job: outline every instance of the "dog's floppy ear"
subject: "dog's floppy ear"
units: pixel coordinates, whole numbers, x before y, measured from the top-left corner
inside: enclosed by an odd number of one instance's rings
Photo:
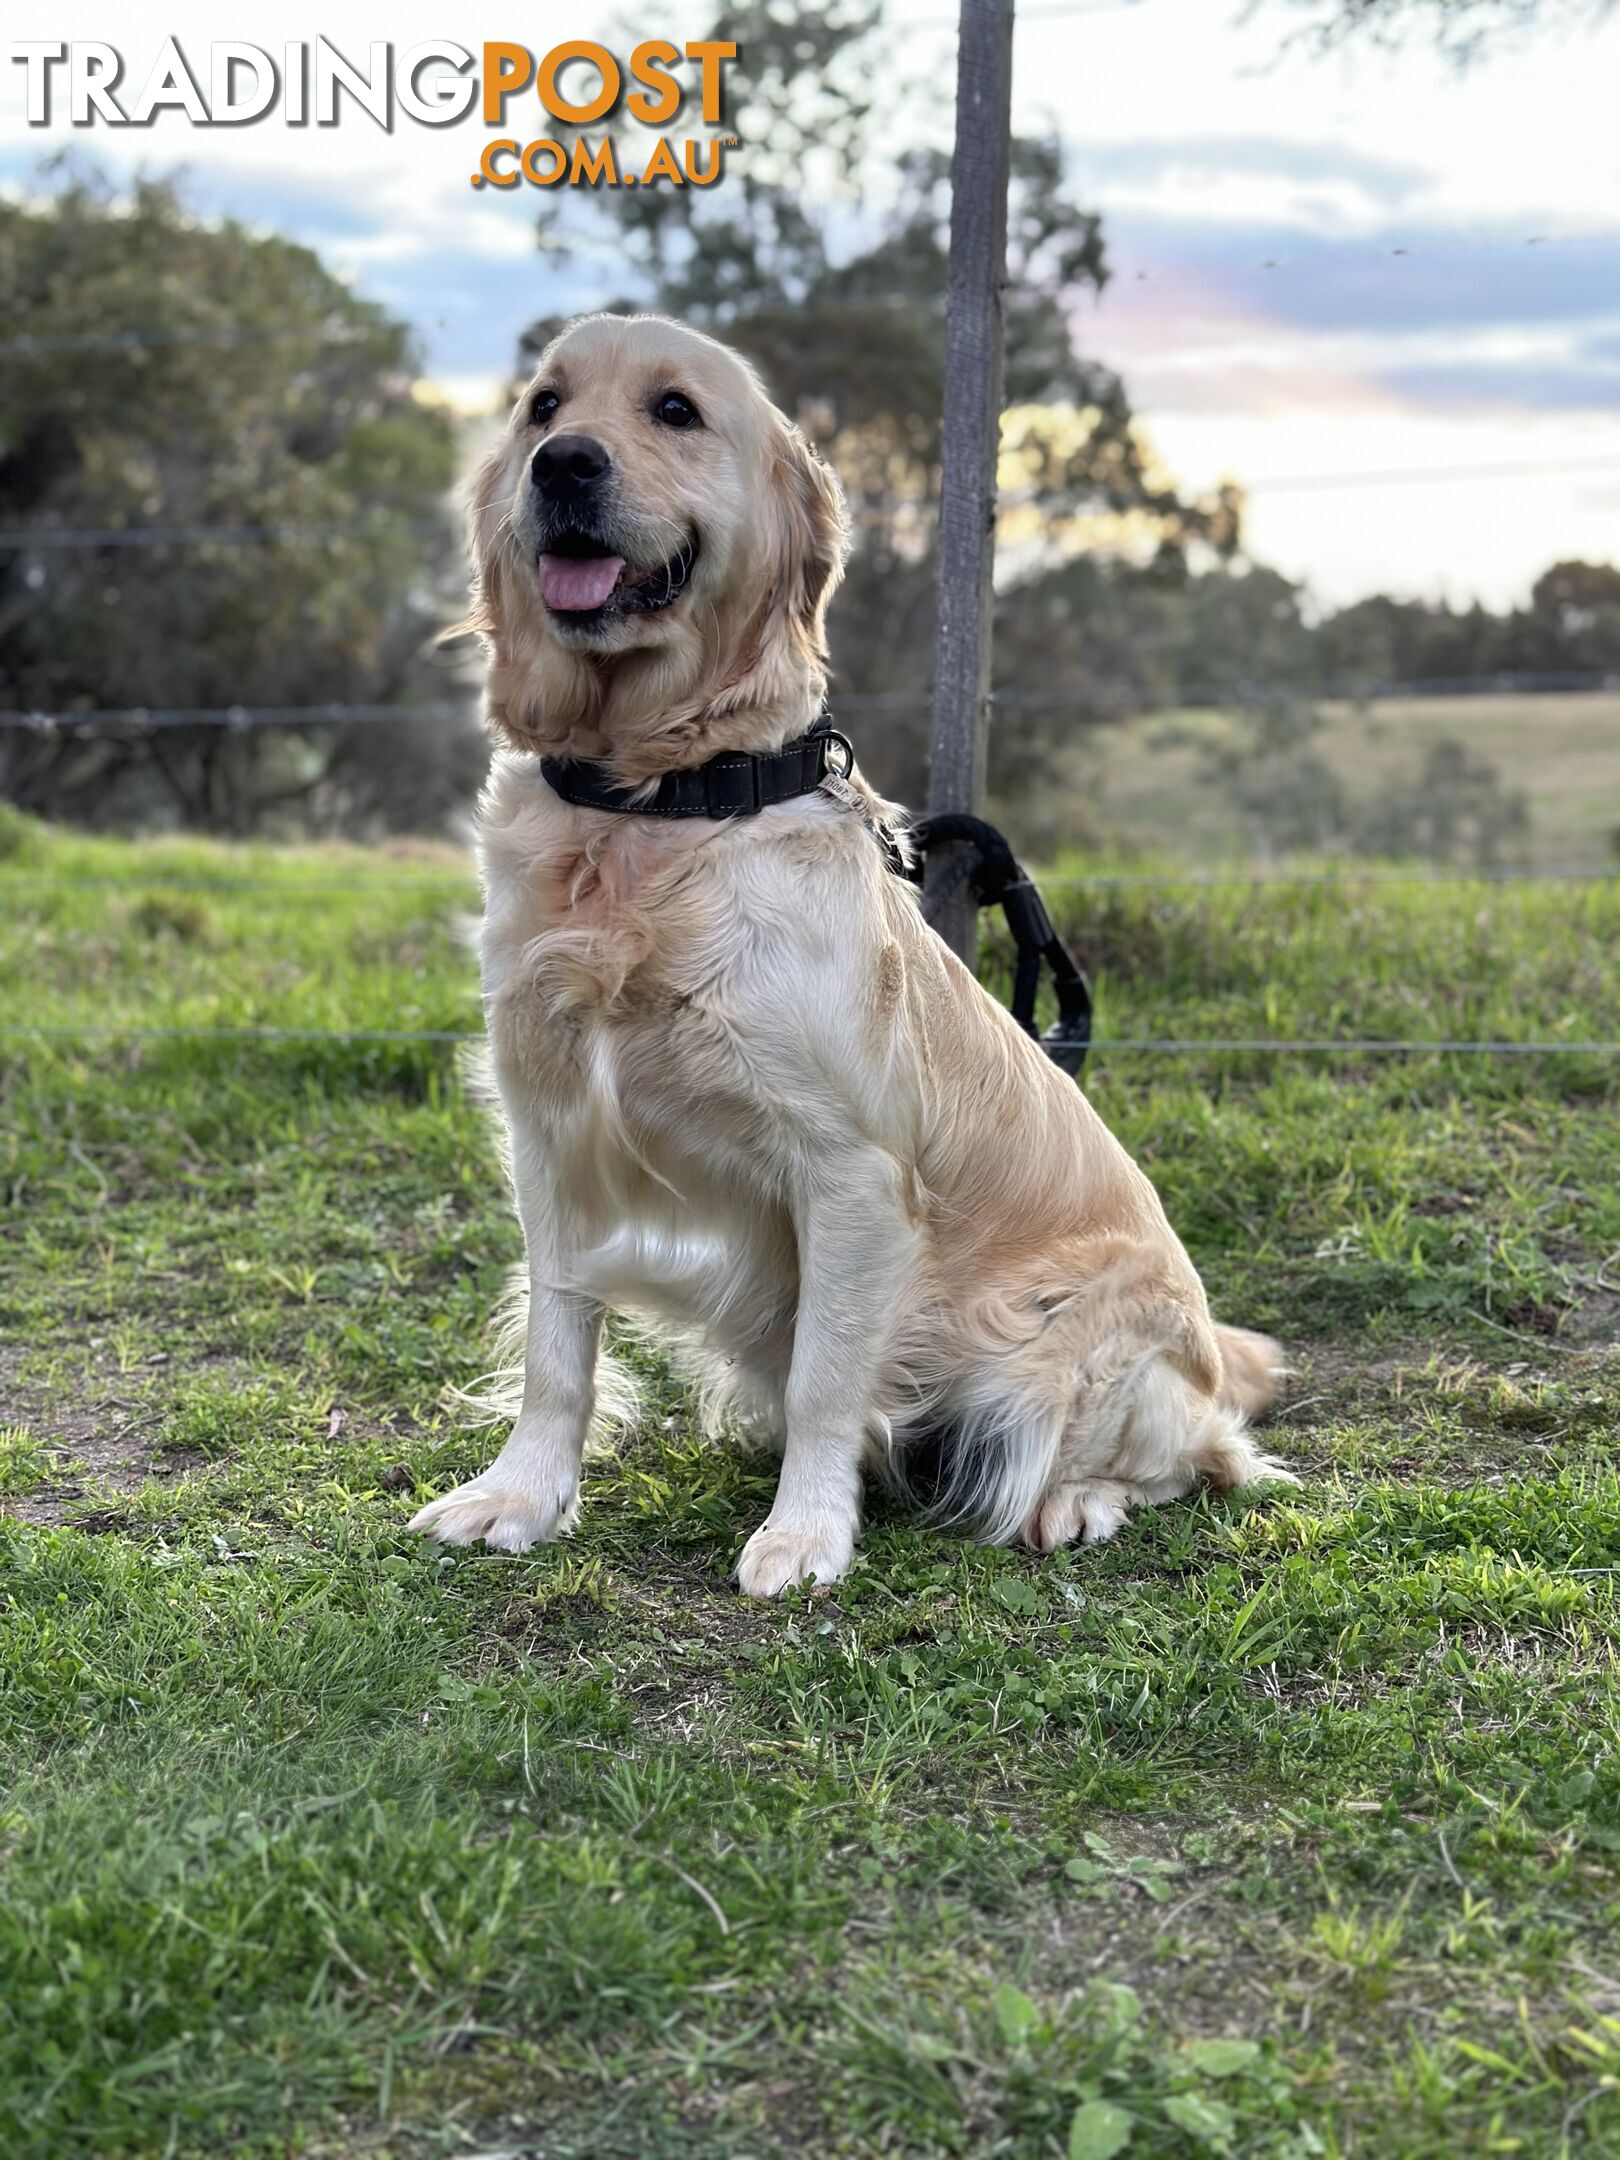
[[[507,510],[510,446],[503,438],[479,464],[463,496],[464,528],[472,568],[471,589],[467,614],[440,634],[440,644],[472,632],[487,640],[496,636],[501,612],[498,537]]]
[[[780,594],[795,638],[808,658],[818,662],[826,658],[825,611],[843,572],[849,545],[848,520],[842,491],[833,472],[817,455],[798,428],[783,419],[777,431],[772,478],[782,530],[783,559],[779,566]]]

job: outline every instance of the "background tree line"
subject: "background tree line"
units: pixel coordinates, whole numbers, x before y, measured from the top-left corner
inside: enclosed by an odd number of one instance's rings
[[[345,287],[308,248],[191,216],[176,186],[144,181],[125,199],[97,174],[69,165],[0,210],[0,276],[16,335],[0,342],[0,706],[16,710],[423,705],[471,715],[472,657],[435,648],[433,633],[456,613],[463,574],[451,486],[461,453],[451,415],[424,392],[409,331]],[[1301,588],[1245,555],[1240,490],[1190,497],[1159,466],[1121,380],[1080,346],[1076,301],[1109,277],[1103,230],[1073,191],[1059,140],[1025,134],[1013,143],[996,669],[1005,705],[991,745],[995,802],[1031,845],[1062,837],[1079,760],[1096,728],[1166,706],[1230,704],[1249,714],[1248,745],[1213,760],[1210,784],[1241,790],[1261,767],[1307,757],[1315,697],[1506,674],[1560,678],[1620,672],[1620,571],[1560,563],[1508,614],[1376,597],[1316,619]],[[604,304],[665,310],[711,328],[747,353],[837,467],[850,499],[857,547],[832,623],[837,685],[847,697],[883,701],[860,725],[863,761],[881,786],[911,801],[924,793],[950,181],[948,141],[916,138],[917,117],[948,130],[948,103],[911,85],[879,0],[737,0],[720,24],[747,62],[724,125],[748,146],[720,190],[642,189],[545,208],[539,243],[560,273],[609,255],[619,283]],[[442,712],[405,724],[120,728],[92,735],[0,728],[0,793],[39,813],[94,823],[167,823],[234,831],[440,829],[476,783],[483,752],[473,727]],[[556,318],[535,322],[515,360],[524,375]]]
[[[349,290],[307,247],[192,217],[174,184],[141,180],[125,198],[94,170],[71,163],[46,172],[37,195],[0,202],[0,287],[10,299],[0,349],[0,706],[12,713],[402,703],[443,696],[444,668],[429,644],[461,582],[457,521],[449,499],[459,454],[452,418],[419,391],[420,363],[407,329]],[[441,727],[144,728],[134,723],[97,734],[0,727],[0,794],[37,813],[94,824],[165,824],[241,832],[279,821],[435,827],[463,800],[479,764],[467,733]]]

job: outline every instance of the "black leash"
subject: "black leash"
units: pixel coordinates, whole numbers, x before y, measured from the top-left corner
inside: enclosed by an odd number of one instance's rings
[[[980,907],[1001,905],[1017,956],[1011,1010],[1015,1020],[1063,1070],[1078,1079],[1091,1039],[1092,1000],[1086,978],[1053,926],[1040,895],[998,830],[981,819],[958,814],[917,821],[908,829],[919,859],[911,866],[893,833],[870,813],[863,798],[848,783],[854,764],[854,749],[825,704],[810,730],[772,753],[724,752],[696,767],[665,773],[653,787],[625,787],[594,762],[541,757],[539,763],[545,782],[564,800],[583,807],[637,816],[723,820],[750,815],[826,786],[866,824],[895,874],[921,882],[921,861],[934,846],[961,846],[974,852],[966,873]],[[1036,1030],[1035,1005],[1043,963],[1050,972],[1060,1017],[1043,1035]]]
[[[988,822],[965,814],[946,814],[918,821],[909,828],[921,860],[912,877],[921,882],[921,863],[936,846],[961,846],[974,852],[967,876],[980,907],[1001,905],[1013,941],[1016,955],[1011,1011],[1015,1020],[1065,1072],[1078,1079],[1091,1041],[1092,1001],[1088,980],[1054,927],[1038,889],[1018,863],[1005,836]],[[1035,1006],[1043,962],[1050,974],[1058,1008],[1058,1019],[1043,1034],[1036,1031]]]

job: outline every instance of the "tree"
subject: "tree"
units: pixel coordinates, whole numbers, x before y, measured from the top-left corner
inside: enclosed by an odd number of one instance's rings
[[[1523,853],[1530,835],[1531,819],[1525,792],[1504,785],[1498,768],[1461,742],[1443,737],[1429,745],[1415,781],[1401,777],[1386,783],[1361,812],[1351,843],[1359,854],[1496,867]]]
[[[0,353],[0,706],[23,712],[394,701],[419,686],[418,651],[445,609],[438,587],[458,557],[445,499],[455,468],[451,418],[414,394],[415,359],[406,329],[344,286],[307,248],[192,216],[174,184],[143,180],[123,199],[95,172],[71,165],[47,174],[45,193],[0,204],[0,272],[17,330]],[[477,750],[452,732],[326,726],[245,731],[195,727],[96,736],[0,731],[0,791],[27,808],[95,823],[162,820],[242,831],[274,815],[433,824],[474,775]],[[49,546],[65,534],[179,529],[274,527],[275,539]]]
[[[1359,38],[1387,46],[1426,37],[1459,62],[1473,61],[1518,33],[1551,26],[1577,27],[1593,25],[1610,12],[1614,0],[1285,0],[1301,21],[1304,38],[1319,49],[1330,50]]]
[[[1370,694],[1391,683],[1432,686],[1503,676],[1562,678],[1620,675],[1620,569],[1573,560],[1554,564],[1535,582],[1528,606],[1497,614],[1478,603],[1456,609],[1446,602],[1404,601],[1375,594],[1326,616],[1310,633],[1316,687],[1327,692]]]
[[[540,239],[552,252],[611,243],[625,274],[615,306],[665,310],[713,330],[757,362],[774,394],[835,464],[850,500],[857,550],[831,622],[837,686],[890,700],[881,721],[862,728],[862,761],[878,783],[914,800],[922,794],[935,605],[935,541],[951,161],[946,143],[913,137],[919,111],[949,126],[950,96],[907,85],[879,0],[743,0],[717,18],[712,34],[739,43],[736,104],[723,123],[745,146],[715,189],[643,187],[576,207],[588,227],[570,232],[549,209]],[[1001,587],[1003,687],[1051,685],[1050,657],[1019,623],[1025,593],[1043,621],[1054,577],[1095,546],[1095,527],[1106,520],[1111,547],[1142,561],[1184,562],[1190,549],[1235,545],[1239,505],[1232,494],[1190,503],[1154,468],[1119,378],[1079,348],[1076,304],[1108,277],[1099,220],[1075,201],[1058,139],[1018,136],[1011,149]],[[992,731],[992,783],[1029,789],[1085,714],[1029,711]],[[527,364],[558,324],[535,324],[523,343]]]
[[[1532,586],[1529,618],[1547,638],[1551,647],[1549,665],[1563,672],[1602,671],[1620,674],[1620,568],[1567,559],[1551,566]]]

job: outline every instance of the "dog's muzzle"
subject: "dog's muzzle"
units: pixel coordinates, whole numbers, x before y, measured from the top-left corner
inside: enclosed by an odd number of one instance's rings
[[[656,613],[670,606],[685,588],[699,555],[695,535],[662,561],[645,571],[628,563],[610,516],[599,516],[595,504],[574,502],[548,506],[541,517],[536,572],[541,598],[550,612],[585,631],[632,614]]]

